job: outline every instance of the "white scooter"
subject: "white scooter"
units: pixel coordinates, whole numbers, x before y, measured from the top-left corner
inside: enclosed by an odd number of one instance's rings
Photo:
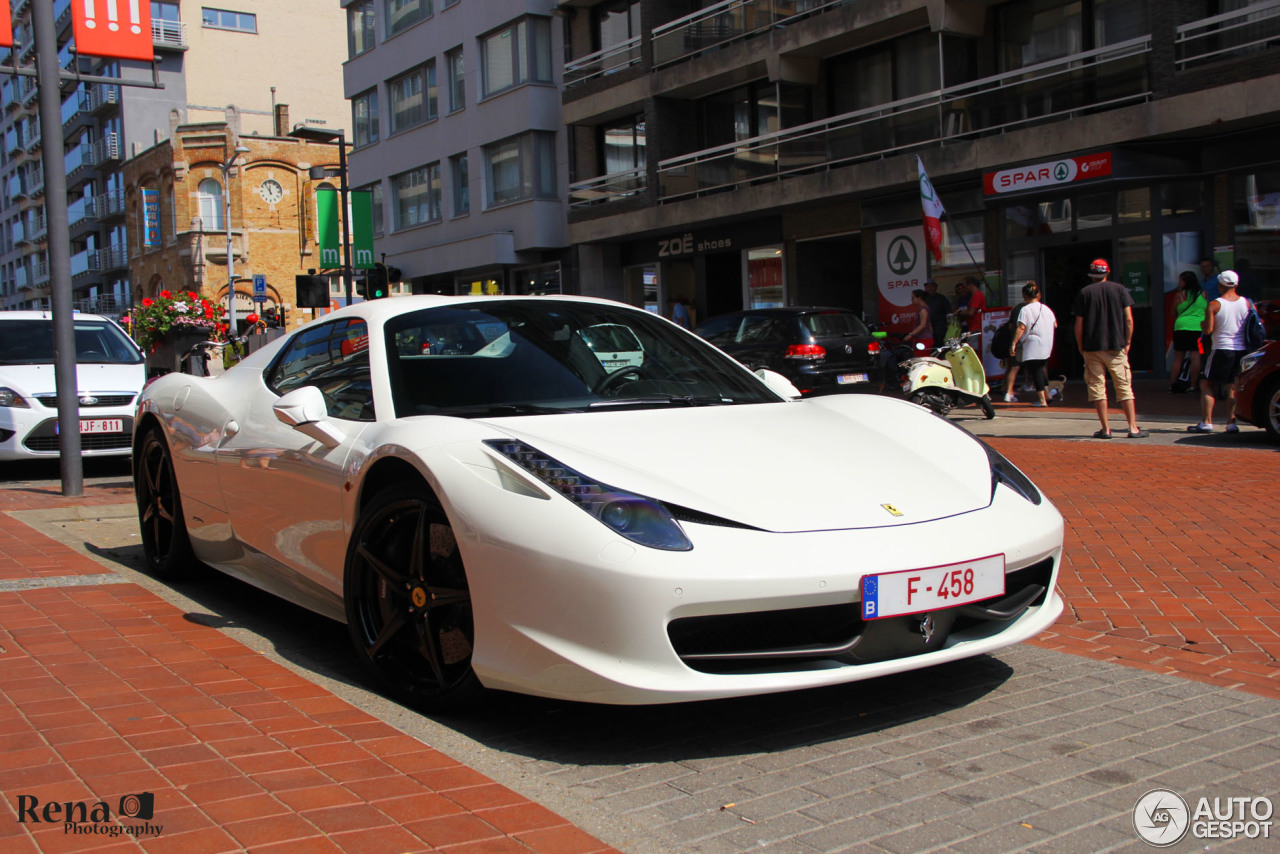
[[[979,405],[987,419],[994,418],[996,413],[990,397],[984,369],[976,351],[967,343],[967,339],[982,333],[973,332],[947,341],[929,355],[924,354],[924,346],[917,344],[917,354],[900,364],[901,388],[904,395],[913,402],[929,408],[940,416],[945,416],[953,408],[975,404]]]

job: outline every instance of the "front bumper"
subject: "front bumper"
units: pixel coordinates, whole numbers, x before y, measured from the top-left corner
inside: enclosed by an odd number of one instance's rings
[[[1055,588],[1064,541],[1062,517],[1047,501],[1036,507],[1001,485],[989,507],[946,519],[887,528],[785,534],[682,522],[695,547],[689,552],[662,552],[625,542],[581,511],[556,498],[542,500],[500,489],[491,489],[483,507],[450,507],[469,576],[476,621],[474,668],[485,686],[563,699],[614,704],[666,703],[748,695],[845,683],[991,652],[1034,636],[1054,622],[1065,606]],[[697,660],[698,647],[682,629],[702,619],[742,620],[744,615],[805,615],[805,609],[842,609],[857,613],[862,575],[941,565],[989,554],[1005,554],[1009,592],[1017,592],[1013,579],[1022,571],[1046,580],[1042,594],[1007,619],[976,619],[971,615],[937,613],[944,629],[916,654],[901,654],[902,632],[866,660],[840,655],[793,656],[772,661],[756,656],[728,665]],[[910,636],[912,618],[895,618]]]
[[[57,427],[57,409],[36,405],[29,408],[0,407],[0,460],[55,459],[60,455]],[[106,433],[81,433],[81,454],[86,457],[127,455],[131,453],[131,437],[134,419],[132,406],[122,407],[81,408],[80,420],[121,420],[122,431]]]

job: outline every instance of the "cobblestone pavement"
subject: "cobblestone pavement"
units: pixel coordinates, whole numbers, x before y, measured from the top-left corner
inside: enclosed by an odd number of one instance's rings
[[[995,437],[990,441],[1036,479],[1068,519],[1068,555],[1061,584],[1071,609],[1054,629],[1032,644],[923,672],[809,692],[689,705],[643,708],[599,707],[504,695],[488,710],[464,720],[423,718],[365,692],[354,681],[341,632],[321,619],[279,606],[225,578],[206,579],[172,591],[138,579],[198,618],[406,734],[567,818],[584,831],[630,854],[757,851],[1060,851],[1147,850],[1132,827],[1134,802],[1145,792],[1163,786],[1194,798],[1280,796],[1280,701],[1277,697],[1277,570],[1267,526],[1279,517],[1280,455],[1259,446],[1220,455],[1211,447]],[[82,522],[27,519],[65,543],[84,540],[100,560],[85,573],[131,575],[137,548],[107,520],[122,494],[108,483],[88,499]],[[1186,840],[1170,850],[1276,850],[1274,841],[1240,839],[1230,843]],[[57,504],[36,491],[28,502]],[[1235,514],[1220,522],[1214,508]]]

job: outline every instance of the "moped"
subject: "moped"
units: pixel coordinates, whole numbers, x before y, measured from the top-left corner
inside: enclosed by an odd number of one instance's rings
[[[981,360],[967,339],[982,333],[973,332],[948,339],[943,345],[926,354],[923,345],[916,344],[917,350],[899,365],[902,394],[913,402],[927,407],[940,416],[946,416],[953,408],[977,404],[987,419],[995,418],[995,413]]]

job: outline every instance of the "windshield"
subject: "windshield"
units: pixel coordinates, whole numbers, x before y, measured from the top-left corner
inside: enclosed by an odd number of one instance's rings
[[[605,410],[622,408],[778,402],[778,398],[724,354],[645,312],[622,307],[536,299],[469,303],[449,307],[426,309],[391,319],[385,329],[389,374],[396,416],[439,414],[471,416]],[[602,337],[625,348],[625,352],[599,349]]]
[[[107,321],[75,319],[74,330],[77,364],[137,364],[143,361],[143,356],[133,342],[119,327]],[[52,364],[54,360],[53,323],[46,319],[0,319],[0,364],[9,365],[36,364]]]

